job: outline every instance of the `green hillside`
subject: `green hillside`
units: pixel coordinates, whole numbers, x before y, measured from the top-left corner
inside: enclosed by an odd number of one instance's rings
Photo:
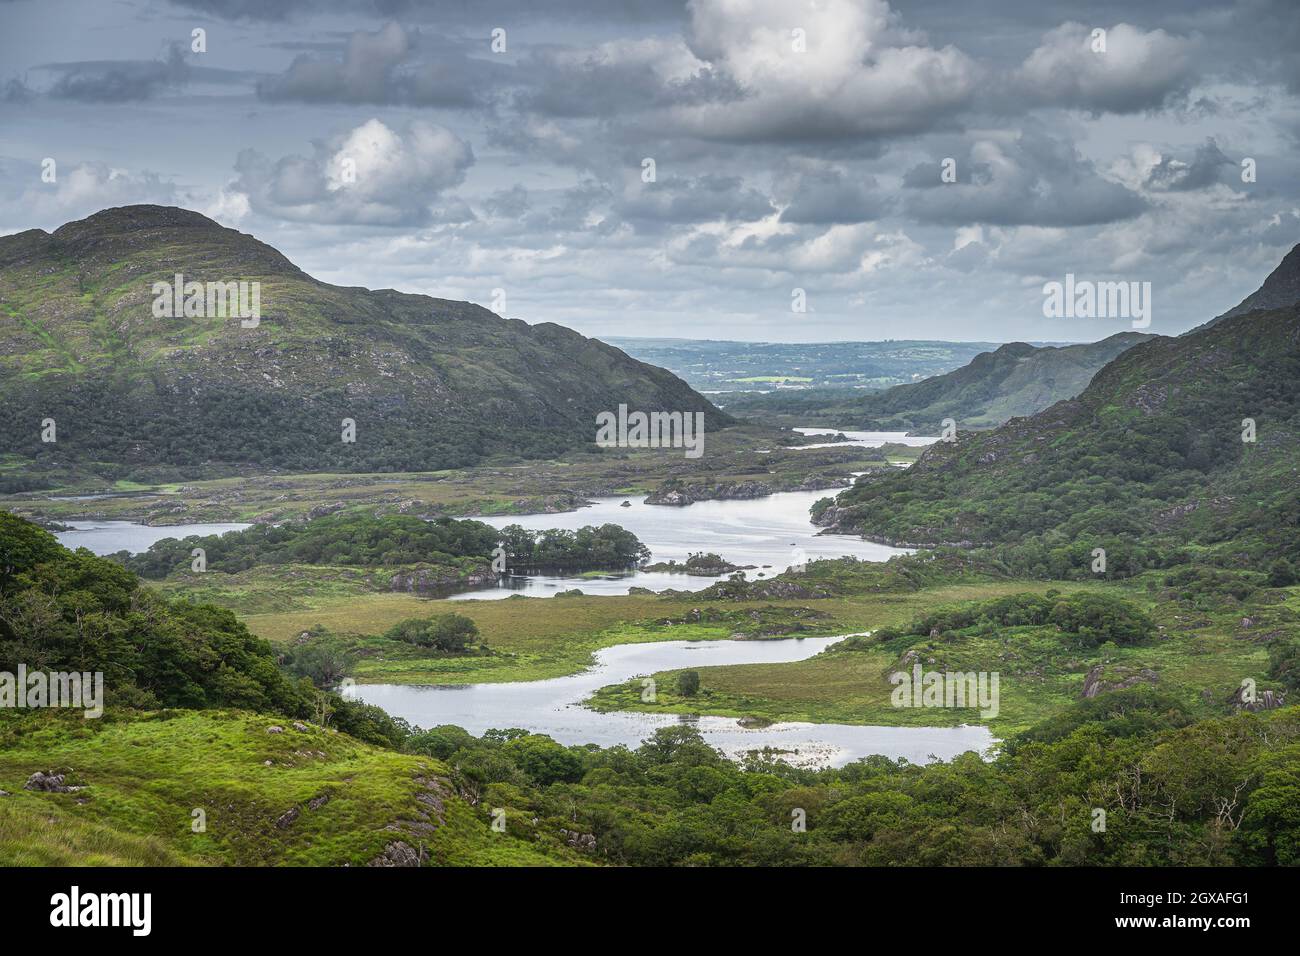
[[[1016,416],[1027,415],[1079,393],[1101,367],[1127,349],[1152,337],[1143,333],[1122,332],[1095,343],[1060,346],[1035,346],[1017,341],[977,355],[968,364],[945,374],[867,394],[819,392],[736,397],[727,401],[726,410],[739,416],[760,419],[772,412],[798,415],[805,424],[826,424],[848,429],[937,432],[947,417],[968,428],[990,428]]]
[[[1050,545],[1100,543],[1102,538],[1138,539],[1147,547],[1212,546],[1237,562],[1300,554],[1300,306],[1245,314],[1178,338],[1156,338],[1129,350],[1101,370],[1079,397],[984,433],[959,433],[957,442],[934,444],[908,472],[858,483],[821,514],[822,522],[897,541],[1012,544],[1034,538]],[[1255,442],[1243,441],[1243,420],[1255,421]]]
[[[402,293],[332,286],[306,275],[272,247],[185,209],[155,206],[112,208],[49,233],[32,230],[0,238],[0,449],[25,466],[26,479],[76,468],[138,479],[171,475],[198,477],[251,464],[264,469],[339,471],[430,470],[465,466],[490,456],[538,457],[593,442],[596,414],[626,403],[632,410],[703,411],[712,427],[728,420],[672,373],[632,360],[621,351],[557,325],[504,319],[477,305]],[[153,283],[172,282],[179,272],[187,282],[260,282],[261,319],[256,327],[245,327],[237,316],[155,317]],[[57,443],[42,442],[42,420],[55,419]],[[356,421],[356,442],[342,441],[344,418]]]

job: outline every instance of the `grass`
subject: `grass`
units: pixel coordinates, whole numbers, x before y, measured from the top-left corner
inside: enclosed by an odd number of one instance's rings
[[[304,733],[290,721],[236,711],[164,711],[91,721],[49,711],[0,721],[0,787],[11,794],[0,798],[0,865],[267,865],[320,866],[363,865],[396,839],[423,848],[438,865],[526,865],[574,862],[557,838],[539,845],[491,831],[488,811],[468,806],[446,782],[447,768],[433,760],[372,747],[339,733],[310,725]],[[86,789],[68,794],[24,791],[23,784],[35,770],[67,772],[68,782]],[[439,779],[441,791],[428,791],[421,780]],[[204,832],[195,832],[196,809],[203,812]],[[434,793],[442,809],[416,798]],[[292,808],[300,812],[290,823],[279,823]],[[308,802],[323,796],[329,799],[312,810]],[[285,728],[281,735],[266,732],[272,724]]]
[[[1051,627],[1008,628],[987,636],[964,635],[952,643],[912,636],[885,642],[857,642],[864,645],[851,651],[833,647],[805,661],[783,664],[752,664],[699,669],[700,691],[689,699],[676,693],[678,670],[653,675],[660,691],[654,704],[641,701],[641,680],[603,688],[587,703],[596,709],[641,711],[877,725],[949,725],[984,723],[1001,735],[1025,729],[1080,699],[1087,670],[1100,663],[1125,676],[1145,667],[1157,673],[1157,687],[1178,697],[1197,715],[1218,715],[1245,677],[1256,680],[1261,690],[1269,686],[1267,648],[1239,629],[1240,609],[1224,609],[1212,614],[1189,614],[1186,608],[1165,603],[1134,587],[1120,588],[1166,626],[1161,637],[1140,646],[1078,649],[1065,636]],[[911,668],[901,657],[915,647],[926,670],[999,672],[999,714],[985,721],[976,709],[898,708],[891,703],[890,673]],[[1022,591],[1043,591],[1048,586],[1040,582],[1012,582],[1007,585],[934,589],[910,596],[879,617],[878,624],[902,623],[919,607]],[[1297,601],[1293,590],[1283,607],[1292,608]],[[1057,584],[1059,591],[1071,590],[1071,585]]]
[[[360,682],[413,683],[463,683],[536,680],[575,674],[591,664],[594,651],[617,644],[659,640],[722,639],[731,633],[726,627],[695,627],[687,631],[638,623],[650,619],[685,614],[692,606],[689,600],[667,600],[645,596],[537,598],[516,597],[492,601],[433,601],[405,594],[371,593],[341,599],[329,598],[318,601],[313,609],[249,615],[243,619],[253,632],[274,642],[285,642],[318,625],[334,632],[380,634],[398,622],[412,617],[426,618],[453,611],[472,618],[493,655],[486,657],[453,656],[405,657],[398,659],[362,659],[353,676]]]
[[[360,660],[353,676],[361,683],[463,683],[537,680],[574,674],[591,665],[593,652],[617,644],[673,640],[724,640],[743,626],[732,622],[683,623],[692,610],[712,606],[692,596],[660,597],[642,595],[547,598],[515,597],[492,601],[447,601],[422,599],[408,594],[370,593],[341,597],[320,595],[309,609],[246,615],[243,619],[251,631],[273,642],[287,642],[318,625],[337,633],[379,634],[405,618],[434,616],[452,611],[471,617],[494,655],[486,657],[409,657]],[[1026,590],[1046,590],[1044,582],[1003,582],[945,586],[920,592],[865,594],[842,598],[726,602],[724,608],[740,619],[751,612],[778,613],[767,609],[812,609],[820,613],[816,623],[800,633],[809,636],[857,632],[906,621],[933,604],[986,598]],[[770,665],[778,669],[777,681],[796,677],[781,670],[795,665]]]

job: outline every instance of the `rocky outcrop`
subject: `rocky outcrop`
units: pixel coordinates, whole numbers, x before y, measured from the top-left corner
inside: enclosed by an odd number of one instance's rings
[[[419,867],[427,861],[428,855],[423,849],[417,850],[404,841],[393,841],[387,845],[382,853],[366,863],[366,867]]]
[[[559,832],[566,844],[586,853],[595,853],[597,846],[597,840],[594,834],[571,831],[562,828]]]
[[[428,592],[435,592],[452,587],[476,587],[492,584],[498,576],[488,567],[482,567],[468,572],[454,567],[422,565],[393,572],[388,581],[388,589],[392,591],[401,591],[413,593]]]
[[[85,789],[80,786],[70,786],[65,784],[65,775],[38,771],[31,775],[24,786],[25,790],[41,792],[60,793],[72,793]]]
[[[1093,698],[1102,693],[1129,688],[1142,684],[1155,684],[1159,678],[1157,672],[1149,668],[1136,669],[1128,667],[1099,664],[1091,668],[1086,674],[1081,698],[1088,699]]]
[[[1285,694],[1271,690],[1257,691],[1249,690],[1243,685],[1237,689],[1228,699],[1229,704],[1237,711],[1257,712],[1279,708],[1285,705]]]

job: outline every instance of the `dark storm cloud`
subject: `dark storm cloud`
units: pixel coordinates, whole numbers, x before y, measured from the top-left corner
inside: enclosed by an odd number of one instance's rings
[[[1153,190],[1185,191],[1205,188],[1221,181],[1225,167],[1236,169],[1238,164],[1225,155],[1213,140],[1208,141],[1198,148],[1190,162],[1164,155],[1158,164],[1151,169],[1145,185]]]
[[[530,210],[530,203],[527,189],[519,183],[508,190],[499,190],[495,192],[484,201],[484,209],[491,216],[502,218],[516,219],[521,217]]]
[[[417,20],[461,23],[496,18],[564,20],[622,20],[639,23],[679,18],[684,14],[686,0],[557,0],[545,4],[530,0],[169,0],[175,6],[226,19],[277,20],[322,13],[348,13],[381,17],[399,17]]]
[[[957,182],[945,182],[942,177],[943,160],[911,168],[903,180],[908,193],[905,205],[909,214],[922,221],[950,225],[984,224],[1005,226],[1024,225],[1059,227],[1096,225],[1129,219],[1141,213],[1146,205],[1142,197],[1121,184],[1101,177],[1093,163],[1082,156],[1070,142],[1036,131],[1025,131],[1017,136],[976,141],[965,155],[952,157],[956,162]]]
[[[825,225],[864,222],[880,218],[889,203],[873,177],[863,174],[852,175],[834,166],[805,164],[804,168],[793,168],[777,178],[775,188],[777,200],[785,205],[780,218],[782,222]]]
[[[745,185],[740,177],[706,173],[698,177],[669,176],[652,183],[634,182],[617,206],[618,215],[630,220],[650,220],[665,223],[684,223],[720,220],[755,220],[770,214],[773,210],[770,201],[758,191]]]
[[[608,47],[598,50],[549,46],[530,51],[520,68],[520,80],[523,84],[513,100],[520,111],[560,117],[611,116],[662,108],[734,101],[743,97],[743,91],[730,77],[702,66],[684,78],[665,78],[658,69],[653,47],[620,51]]]
[[[11,103],[25,103],[33,99],[34,94],[24,82],[15,78],[11,78],[4,83],[3,90],[0,100]]]
[[[0,231],[56,225],[106,206],[139,201],[185,204],[265,239],[328,280],[474,299],[508,281],[529,321],[552,320],[598,335],[654,327],[659,334],[820,339],[890,335],[903,323],[925,337],[1044,338],[1040,309],[1024,293],[1063,271],[1134,274],[1160,284],[1163,315],[1205,319],[1239,300],[1300,236],[1300,0],[759,0],[578,0],[574,2],[346,0],[59,0],[63,23],[52,23],[35,0],[0,4],[0,115],[16,185],[0,195]],[[169,43],[199,24],[209,30],[208,55],[166,56]],[[789,288],[807,288],[817,317],[798,329],[789,326]],[[220,130],[202,150],[160,128]],[[1245,185],[1234,168],[1245,155],[1258,160],[1259,182]],[[37,165],[46,154],[59,158],[59,182],[42,183]],[[1095,28],[1107,29],[1107,52],[1096,55],[1085,43]],[[492,53],[489,32],[508,30],[508,53]],[[957,183],[940,182],[942,158],[956,159]],[[643,158],[656,160],[657,183],[641,182]],[[355,183],[342,179],[347,159],[357,159]]]
[[[1243,0],[1239,7],[1240,15],[1234,18],[1233,27],[1225,39],[1231,43],[1234,37],[1241,36],[1246,42],[1240,61],[1249,70],[1253,69],[1263,76],[1282,83],[1291,93],[1300,93],[1300,9],[1294,0]]]
[[[584,230],[597,211],[608,207],[613,198],[612,192],[606,184],[587,178],[574,186],[564,190],[560,201],[546,210],[527,214],[525,221],[526,228],[539,232],[566,232]]]
[[[513,69],[508,64],[469,56],[463,44],[439,43],[391,22],[375,32],[359,31],[351,34],[341,55],[313,53],[297,57],[284,74],[263,80],[256,85],[259,97],[271,101],[331,102],[461,108],[486,105],[494,89]]]
[[[173,88],[188,80],[189,70],[179,46],[173,46],[164,61],[106,61],[48,64],[44,68],[61,74],[48,92],[53,98],[95,102],[121,102],[146,99],[167,88]]]
[[[202,83],[244,86],[252,81],[252,74],[247,71],[195,66],[178,44],[172,44],[165,58],[157,60],[102,60],[43,64],[34,69],[57,74],[57,79],[43,92],[54,99],[97,103],[117,103],[144,100],[165,92],[173,92],[188,84]],[[17,81],[10,81],[10,90],[19,96],[39,93]]]

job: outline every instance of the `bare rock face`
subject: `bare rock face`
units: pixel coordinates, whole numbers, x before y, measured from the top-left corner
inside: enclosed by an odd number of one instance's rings
[[[1084,699],[1094,698],[1102,693],[1129,688],[1143,683],[1154,684],[1159,680],[1157,672],[1149,668],[1136,669],[1123,667],[1113,667],[1111,676],[1104,679],[1102,675],[1106,672],[1106,665],[1098,664],[1091,668],[1085,677],[1082,695]]]

